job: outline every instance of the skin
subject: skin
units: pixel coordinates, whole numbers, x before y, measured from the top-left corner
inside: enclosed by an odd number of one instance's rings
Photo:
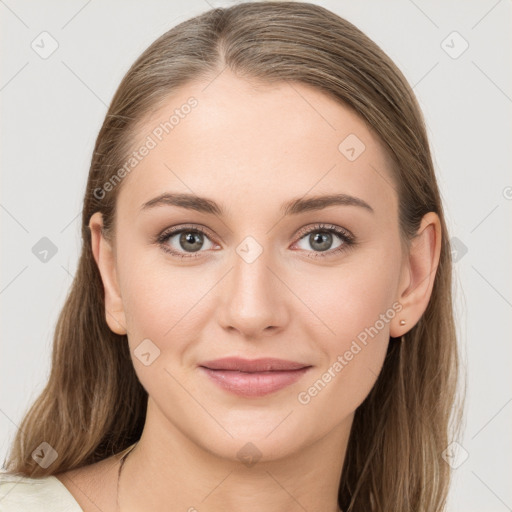
[[[111,243],[101,235],[102,217],[98,211],[91,219],[92,247],[105,287],[106,319],[113,332],[128,335],[135,372],[150,396],[143,435],[123,467],[119,498],[122,511],[150,510],[251,511],[337,511],[338,485],[354,413],[370,391],[381,369],[390,337],[399,337],[412,328],[427,308],[439,259],[441,236],[439,218],[433,213],[426,214],[408,252],[401,247],[398,223],[398,201],[388,160],[379,140],[356,114],[314,88],[299,84],[255,85],[226,70],[205,88],[208,82],[189,83],[170,97],[163,107],[137,129],[139,142],[192,95],[199,103],[124,180],[117,200],[116,237]],[[242,398],[218,388],[196,366],[204,361],[232,355],[248,358],[276,357],[313,365],[309,372],[292,385],[262,398]],[[118,458],[112,458],[59,476],[85,510],[115,509]],[[396,302],[403,307],[308,404],[301,404],[296,397],[319,379],[365,328],[373,325]],[[322,253],[307,234],[298,237],[299,230],[319,223],[333,224],[352,233],[358,243],[326,258],[309,256]],[[375,212],[356,206],[338,205],[283,218],[281,204],[295,198],[343,192],[364,199]],[[167,205],[141,212],[141,205],[164,192],[182,192],[210,198],[226,208],[223,217]],[[187,260],[169,255],[153,239],[165,229],[186,224],[203,225],[209,234],[199,252],[187,252],[176,234],[165,242],[179,252],[199,256]],[[367,149],[351,162],[337,148],[348,134],[356,134]],[[235,250],[250,235],[264,248],[260,256],[249,265]],[[132,352],[147,337],[160,349],[160,355],[147,367]],[[262,457],[249,468],[236,455],[248,442],[256,446]],[[345,243],[334,233],[331,247]]]

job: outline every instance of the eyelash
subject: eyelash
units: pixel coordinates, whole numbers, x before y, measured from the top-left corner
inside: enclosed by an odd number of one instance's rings
[[[332,233],[338,236],[343,242],[340,246],[334,249],[325,251],[306,251],[315,254],[307,256],[311,258],[324,258],[329,257],[347,250],[356,244],[356,238],[346,230],[331,224],[321,224],[321,223],[299,231],[298,235],[299,237],[297,241],[301,240],[311,233],[319,232],[326,233]],[[209,234],[205,229],[198,225],[192,226],[182,226],[178,228],[172,228],[163,232],[157,236],[155,242],[159,244],[163,250],[173,256],[181,259],[188,258],[194,259],[201,256],[198,253],[205,251],[197,251],[197,253],[183,253],[170,249],[166,243],[171,236],[185,232],[193,233],[197,232],[201,233],[207,237],[211,238]]]

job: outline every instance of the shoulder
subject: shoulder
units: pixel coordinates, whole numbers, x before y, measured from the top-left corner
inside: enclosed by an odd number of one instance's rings
[[[41,512],[49,510],[53,512],[83,512],[77,502],[72,495],[62,483],[54,476],[49,476],[37,478],[31,478],[12,474],[4,472],[0,472],[0,512]]]

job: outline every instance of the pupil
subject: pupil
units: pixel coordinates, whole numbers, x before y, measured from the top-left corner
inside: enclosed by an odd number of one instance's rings
[[[315,248],[315,243],[320,245],[316,247],[319,251],[323,251],[328,250],[332,242],[332,234],[325,232],[320,233],[318,231],[315,235],[310,235],[310,242],[312,247]]]
[[[202,239],[203,235],[201,233],[183,232],[180,237],[180,245],[186,250],[190,249],[190,252],[195,252],[199,250],[202,245]],[[187,248],[185,244],[191,244],[192,247]]]

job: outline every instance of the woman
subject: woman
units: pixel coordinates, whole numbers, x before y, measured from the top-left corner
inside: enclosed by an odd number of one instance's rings
[[[210,11],[178,25],[155,41],[131,67],[117,90],[95,144],[83,209],[83,246],[77,273],[56,329],[51,374],[47,385],[19,427],[0,486],[6,512],[31,504],[67,510],[244,510],[444,511],[450,472],[442,454],[454,437],[448,422],[453,415],[458,361],[451,297],[451,261],[447,230],[422,115],[411,88],[389,57],[356,27],[321,6],[297,2],[252,2]]]

